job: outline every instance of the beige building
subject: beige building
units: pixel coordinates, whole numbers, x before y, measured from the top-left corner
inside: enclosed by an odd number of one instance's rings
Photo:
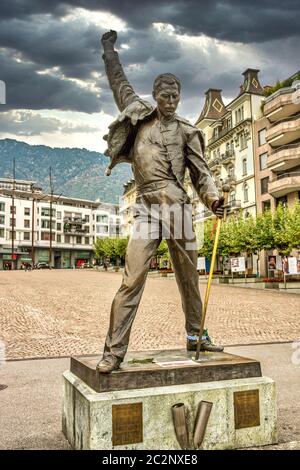
[[[225,106],[222,99],[221,90],[212,88],[207,91],[205,104],[196,124],[202,131],[204,135],[206,148],[206,158],[217,185],[221,191],[222,184],[226,183],[230,184],[229,207],[231,214],[241,209],[246,217],[248,214],[256,215],[256,192],[255,179],[254,150],[253,121],[259,116],[262,96],[264,91],[258,80],[258,69],[248,69],[243,73],[244,79],[237,97]],[[208,217],[212,214],[205,211],[203,215]]]
[[[120,207],[119,211],[122,218],[122,233],[125,237],[130,235],[132,231],[133,223],[133,206],[135,202],[137,193],[136,189],[135,180],[131,178],[131,180],[124,184],[124,190],[122,198],[120,203]]]

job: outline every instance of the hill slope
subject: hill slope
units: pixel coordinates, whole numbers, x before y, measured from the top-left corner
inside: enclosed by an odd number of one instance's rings
[[[10,139],[2,139],[0,143],[0,177],[11,178],[13,170],[13,157],[15,157],[16,165],[16,178],[36,181],[45,191],[49,191],[49,167],[52,167],[53,184],[55,193],[63,193],[64,195],[94,200],[99,199],[104,202],[112,202],[116,203],[123,192],[123,184],[132,177],[130,165],[122,164],[117,166],[109,177],[105,176],[105,170],[110,160],[100,153],[78,148],[53,148],[41,145],[30,145],[26,143]]]

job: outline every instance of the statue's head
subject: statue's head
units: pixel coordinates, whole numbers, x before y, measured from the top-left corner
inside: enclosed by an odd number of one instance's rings
[[[170,73],[166,73],[158,76],[155,80],[153,86],[153,91],[152,93],[153,97],[157,103],[157,107],[161,114],[167,117],[172,116],[175,112],[177,108],[180,98],[181,84],[179,79],[174,75]]]

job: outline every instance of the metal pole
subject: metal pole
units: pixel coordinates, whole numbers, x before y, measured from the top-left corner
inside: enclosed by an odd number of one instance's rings
[[[200,326],[199,331],[199,337],[197,345],[197,349],[195,359],[197,360],[199,359],[202,337],[204,329],[206,315],[211,286],[211,285],[216,257],[219,238],[222,223],[222,219],[218,218],[213,249],[209,274],[208,280],[203,307]],[[223,190],[224,200],[224,204],[227,204],[229,191],[231,189],[224,184]],[[226,217],[226,208],[224,214],[224,221]]]

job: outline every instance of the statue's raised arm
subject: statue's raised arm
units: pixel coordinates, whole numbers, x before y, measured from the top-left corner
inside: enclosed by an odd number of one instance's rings
[[[120,62],[118,53],[115,51],[114,46],[117,39],[117,35],[116,31],[111,30],[103,35],[101,40],[104,50],[103,59],[105,63],[105,68],[109,83],[114,95],[115,101],[120,111],[121,111],[132,102],[138,98],[128,80],[125,74],[122,66]]]

